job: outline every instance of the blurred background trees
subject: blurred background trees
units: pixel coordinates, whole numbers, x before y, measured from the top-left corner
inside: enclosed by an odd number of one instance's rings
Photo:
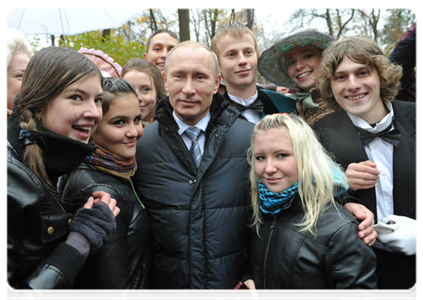
[[[344,37],[358,35],[368,36],[378,42],[388,55],[400,38],[416,21],[416,16],[411,10],[405,9],[334,9],[303,9],[293,10],[283,25],[271,25],[259,17],[255,9],[180,9],[176,10],[164,9],[146,9],[141,11],[140,15],[127,23],[119,29],[109,29],[101,31],[93,31],[71,36],[52,37],[52,41],[55,45],[71,47],[78,50],[82,47],[101,50],[109,55],[117,62],[122,65],[131,58],[143,56],[148,38],[152,33],[161,28],[172,30],[180,36],[181,41],[188,40],[194,40],[209,45],[215,33],[222,27],[235,22],[240,22],[252,29],[256,36],[260,47],[262,51],[283,37],[301,29],[313,28],[331,35],[337,39]],[[36,49],[41,43],[39,36],[34,38],[33,44]]]

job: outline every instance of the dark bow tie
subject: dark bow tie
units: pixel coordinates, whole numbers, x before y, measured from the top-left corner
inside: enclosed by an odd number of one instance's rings
[[[248,109],[251,109],[261,113],[263,112],[263,105],[261,101],[262,100],[256,99],[252,104],[248,106],[244,106],[236,102],[231,100],[231,105],[235,107],[236,109],[242,113],[244,111]]]
[[[359,137],[360,137],[365,145],[366,145],[371,142],[374,138],[378,137],[395,146],[399,144],[401,136],[401,132],[397,129],[395,129],[391,130],[393,125],[392,124],[387,128],[384,130],[378,133],[371,133],[365,130],[358,127],[356,127],[358,132]]]

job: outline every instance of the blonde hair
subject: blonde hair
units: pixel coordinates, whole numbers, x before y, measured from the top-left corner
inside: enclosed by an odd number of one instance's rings
[[[336,41],[332,43],[324,50],[321,62],[319,68],[319,77],[317,85],[320,90],[323,97],[327,99],[333,97],[331,86],[331,81],[335,73],[337,68],[345,56],[354,62],[366,65],[370,68],[378,72],[380,83],[380,95],[383,100],[389,102],[394,100],[401,86],[402,71],[402,67],[394,64],[390,61],[376,42],[367,37],[351,37]]]
[[[33,50],[30,44],[27,39],[23,33],[14,29],[9,28],[8,27],[6,31],[7,47],[7,65],[8,67],[13,56],[16,52],[20,52],[25,53],[30,59],[33,55]]]
[[[250,174],[251,186],[251,193],[253,212],[252,226],[255,226],[258,234],[262,220],[261,212],[259,208],[258,185],[258,177],[255,172],[254,145],[255,139],[258,134],[274,129],[280,129],[285,131],[287,135],[291,140],[293,145],[294,155],[297,162],[298,172],[298,192],[305,214],[303,220],[297,225],[301,227],[300,231],[308,231],[315,235],[315,225],[321,215],[329,205],[335,205],[334,198],[338,188],[335,183],[339,182],[343,188],[348,188],[347,179],[339,165],[335,163],[328,153],[322,146],[313,130],[299,116],[290,114],[274,114],[266,116],[256,124],[254,131],[252,135],[251,145],[248,151],[248,157],[251,168]]]
[[[213,38],[211,44],[211,48],[213,52],[215,52],[218,57],[219,57],[217,46],[218,41],[225,35],[229,35],[235,38],[242,38],[245,36],[251,36],[254,42],[254,47],[257,57],[257,59],[260,55],[260,53],[257,41],[253,32],[246,26],[242,24],[238,23],[233,23],[223,28],[216,33]]]

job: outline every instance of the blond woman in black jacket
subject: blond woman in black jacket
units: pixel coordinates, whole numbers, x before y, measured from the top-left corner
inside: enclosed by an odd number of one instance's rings
[[[252,201],[254,214],[253,223],[256,233],[251,242],[250,253],[250,262],[256,287],[260,289],[328,289],[377,288],[376,269],[376,258],[371,248],[363,243],[358,236],[357,220],[341,206],[335,202],[335,198],[344,194],[348,188],[346,178],[342,171],[330,158],[319,143],[313,131],[300,117],[286,114],[268,115],[256,125],[250,150]]]

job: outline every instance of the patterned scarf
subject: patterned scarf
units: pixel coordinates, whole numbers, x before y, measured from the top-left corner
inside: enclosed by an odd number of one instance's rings
[[[96,149],[91,156],[87,156],[87,163],[104,173],[107,173],[124,179],[129,181],[135,196],[140,204],[142,208],[145,208],[143,204],[139,198],[137,194],[131,179],[137,169],[137,165],[136,161],[135,156],[130,159],[126,159],[107,150],[96,144]]]
[[[296,182],[293,186],[289,188],[284,191],[277,193],[272,192],[259,180],[258,184],[259,200],[259,206],[261,211],[266,214],[274,215],[283,210],[289,208],[292,202],[294,194],[298,192],[298,183]]]
[[[263,213],[268,214],[274,215],[283,210],[289,208],[292,202],[294,194],[298,192],[298,184],[297,182],[291,187],[282,192],[276,193],[269,191],[267,187],[259,180],[258,184],[259,200],[259,205],[260,209]],[[339,197],[345,193],[346,193],[349,187],[348,184],[339,169],[333,169],[334,191],[334,196]]]
[[[88,161],[87,162],[97,169],[105,173],[108,173],[119,177],[128,180],[133,176],[137,168],[135,156],[130,159],[126,159],[107,150],[96,144],[96,150],[91,155],[87,157]]]

